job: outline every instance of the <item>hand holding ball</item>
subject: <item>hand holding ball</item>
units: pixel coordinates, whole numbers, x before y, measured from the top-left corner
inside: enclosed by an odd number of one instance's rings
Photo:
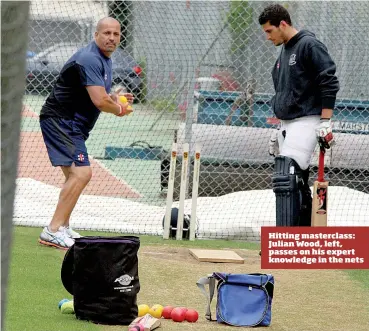
[[[122,95],[120,95],[119,98],[120,103],[124,104],[128,103],[128,101],[126,97]],[[128,105],[127,110],[128,111],[130,112],[126,115],[131,115],[131,114],[133,110],[132,106],[130,105]]]
[[[119,101],[123,104],[128,103],[128,101],[126,97],[122,95],[119,96]]]

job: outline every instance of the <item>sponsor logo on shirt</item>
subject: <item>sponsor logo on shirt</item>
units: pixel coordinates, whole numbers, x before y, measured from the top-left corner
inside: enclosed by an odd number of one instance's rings
[[[296,64],[296,54],[291,54],[289,61],[289,65],[291,66]]]

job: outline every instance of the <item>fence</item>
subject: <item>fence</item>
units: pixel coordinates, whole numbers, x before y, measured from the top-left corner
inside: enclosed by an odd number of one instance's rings
[[[92,162],[93,178],[78,203],[71,219],[75,228],[161,235],[165,207],[171,145],[175,136],[181,153],[182,142],[188,142],[193,152],[195,142],[202,145],[196,237],[259,240],[260,225],[275,225],[275,200],[269,184],[274,162],[267,150],[270,133],[277,123],[268,103],[273,92],[271,69],[280,50],[267,41],[257,19],[260,12],[270,2],[232,1],[213,2],[207,1],[110,1],[106,2],[32,1],[29,28],[29,51],[37,54],[27,60],[27,86],[23,101],[22,126],[14,217],[15,224],[39,227],[49,223],[64,179],[61,171],[51,167],[41,136],[38,119],[40,109],[58,73],[56,69],[81,45],[91,40],[97,20],[107,14],[121,21],[123,34],[121,46],[136,62],[135,72],[139,74],[139,82],[134,85],[128,76],[116,75],[114,82],[134,91],[138,101],[133,115],[119,119],[102,113],[87,143]],[[327,176],[330,182],[328,225],[365,225],[369,217],[368,181],[369,113],[369,39],[368,35],[369,7],[368,2],[282,2],[290,11],[296,29],[310,29],[326,44],[336,64],[341,87],[336,104],[334,122],[337,144],[327,155]],[[242,105],[229,117],[232,106],[244,91],[253,94],[252,103]],[[316,153],[312,157],[311,184],[316,175]],[[173,206],[178,206],[179,184],[176,180]],[[187,190],[185,209],[189,214],[191,191]],[[181,160],[180,156],[175,177],[179,179]],[[192,179],[190,162],[190,184]]]

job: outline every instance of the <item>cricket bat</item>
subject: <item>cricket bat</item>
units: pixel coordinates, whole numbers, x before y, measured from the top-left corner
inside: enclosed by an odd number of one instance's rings
[[[328,203],[327,205],[328,191],[328,182],[324,178],[324,163],[325,151],[324,147],[320,147],[319,159],[318,168],[318,175],[317,179],[314,183],[313,190],[312,213],[311,224],[313,226],[327,226],[327,209]]]
[[[128,330],[135,330],[139,331],[143,329],[143,331],[151,331],[161,326],[161,322],[159,319],[155,318],[149,314],[146,314],[145,316],[139,317],[132,321],[128,327]],[[143,326],[140,329],[139,325]]]

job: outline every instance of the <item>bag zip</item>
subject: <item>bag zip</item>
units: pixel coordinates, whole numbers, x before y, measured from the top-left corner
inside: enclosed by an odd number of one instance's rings
[[[270,282],[269,277],[267,277],[266,281],[263,284],[262,280],[263,280],[261,277],[261,281],[260,285],[251,285],[247,283],[235,282],[229,282],[226,276],[225,279],[218,274],[217,273],[217,277],[214,278],[218,280],[218,288],[221,284],[225,283],[242,286],[250,286],[263,287],[267,286],[265,285]],[[248,275],[265,276],[269,276],[266,274],[261,274],[254,273]]]
[[[131,240],[125,239],[114,240],[104,239],[98,239],[94,240],[90,239],[79,238],[78,242],[91,243],[125,243],[129,243],[138,244],[138,241]]]

